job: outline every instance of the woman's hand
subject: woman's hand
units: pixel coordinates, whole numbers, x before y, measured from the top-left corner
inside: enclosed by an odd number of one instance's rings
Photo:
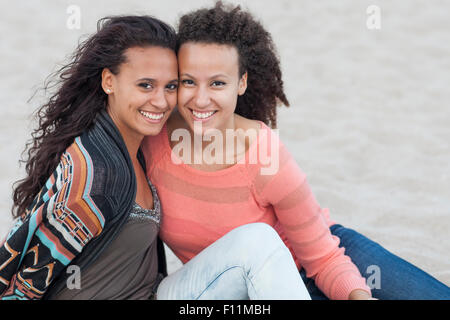
[[[372,297],[367,291],[360,289],[356,289],[351,292],[349,296],[349,300],[379,300],[377,299]]]

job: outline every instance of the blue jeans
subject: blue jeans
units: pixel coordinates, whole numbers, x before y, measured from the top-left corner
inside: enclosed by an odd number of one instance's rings
[[[293,300],[311,300],[310,296],[303,282],[290,252],[275,230],[267,224],[261,223],[251,223],[234,229],[206,248],[175,272],[163,279],[157,290],[157,299],[184,300],[216,300],[220,299],[235,300],[257,299],[272,300],[280,299]]]
[[[341,239],[339,247],[345,247],[345,254],[350,257],[353,262],[358,268],[362,276],[366,278],[368,286],[372,288],[372,297],[382,300],[439,300],[441,299],[450,300],[450,288],[428,274],[406,261],[391,253],[378,244],[355,231],[351,229],[346,228],[338,224],[336,224],[330,227],[331,233]],[[328,298],[315,286],[313,279],[307,278],[304,269],[300,273],[313,300],[324,300]]]

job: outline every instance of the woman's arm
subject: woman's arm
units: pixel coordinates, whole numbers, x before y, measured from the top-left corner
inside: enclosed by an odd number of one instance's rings
[[[109,201],[103,196],[96,196],[94,201],[89,193],[89,173],[83,169],[82,163],[72,154],[66,153],[62,158],[63,160],[50,178],[33,203],[28,214],[23,220],[19,219],[8,235],[6,240],[0,248],[0,298],[5,299],[41,299],[52,282],[83,249],[87,243],[101,232],[105,222],[102,211],[110,209]],[[96,203],[101,203],[100,207]]]
[[[370,291],[359,271],[348,256],[344,255],[345,249],[339,247],[339,238],[332,235],[329,229],[328,210],[320,207],[310,189],[305,175],[300,169],[293,158],[280,141],[277,155],[279,163],[277,172],[272,175],[265,176],[261,175],[255,179],[255,189],[263,204],[272,206],[279,221],[278,230],[285,235],[300,264],[307,271],[307,276],[314,279],[318,287],[331,299],[347,299],[357,297],[362,297],[360,290],[366,292],[370,297]],[[270,139],[278,139],[273,134]]]
[[[80,202],[75,202],[63,210],[69,215],[55,219],[56,214],[54,210],[48,214],[44,213],[44,208],[40,208],[12,234],[0,249],[0,259],[2,263],[0,273],[2,277],[3,291],[1,299],[41,299],[52,282],[83,249],[88,242],[101,232],[101,227],[97,226],[98,222],[89,210],[81,212],[79,208],[85,205]],[[40,221],[30,239],[29,244],[25,244],[24,249],[17,248],[15,243],[22,243],[21,238],[28,237],[27,233],[33,229],[33,220]],[[74,206],[78,207],[76,212],[70,209]],[[17,270],[12,273],[13,268]]]

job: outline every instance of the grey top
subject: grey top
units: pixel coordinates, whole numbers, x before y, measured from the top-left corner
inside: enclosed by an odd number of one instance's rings
[[[162,275],[158,274],[157,235],[159,231],[161,212],[159,199],[155,187],[148,181],[152,191],[154,202],[154,209],[149,210],[141,207],[135,202],[127,221],[118,235],[93,264],[81,272],[79,288],[70,289],[66,287],[53,298],[56,300],[123,300],[127,299],[138,300],[152,299],[157,287],[162,279]]]

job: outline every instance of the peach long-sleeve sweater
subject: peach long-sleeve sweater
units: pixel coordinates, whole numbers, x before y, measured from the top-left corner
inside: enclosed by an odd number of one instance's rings
[[[348,299],[350,292],[357,288],[371,292],[357,268],[345,254],[344,248],[339,248],[339,238],[331,234],[329,227],[335,222],[330,219],[328,209],[320,207],[311,191],[305,176],[274,131],[260,121],[261,125],[257,139],[246,152],[244,161],[222,170],[210,172],[198,170],[184,163],[175,155],[170,146],[166,125],[159,135],[146,137],[143,142],[142,147],[146,160],[148,176],[156,187],[161,200],[162,210],[162,221],[159,235],[184,264],[209,245],[231,230],[241,225],[256,222],[263,222],[269,224],[276,230],[291,252],[299,270],[303,267],[322,292],[331,299]]]

